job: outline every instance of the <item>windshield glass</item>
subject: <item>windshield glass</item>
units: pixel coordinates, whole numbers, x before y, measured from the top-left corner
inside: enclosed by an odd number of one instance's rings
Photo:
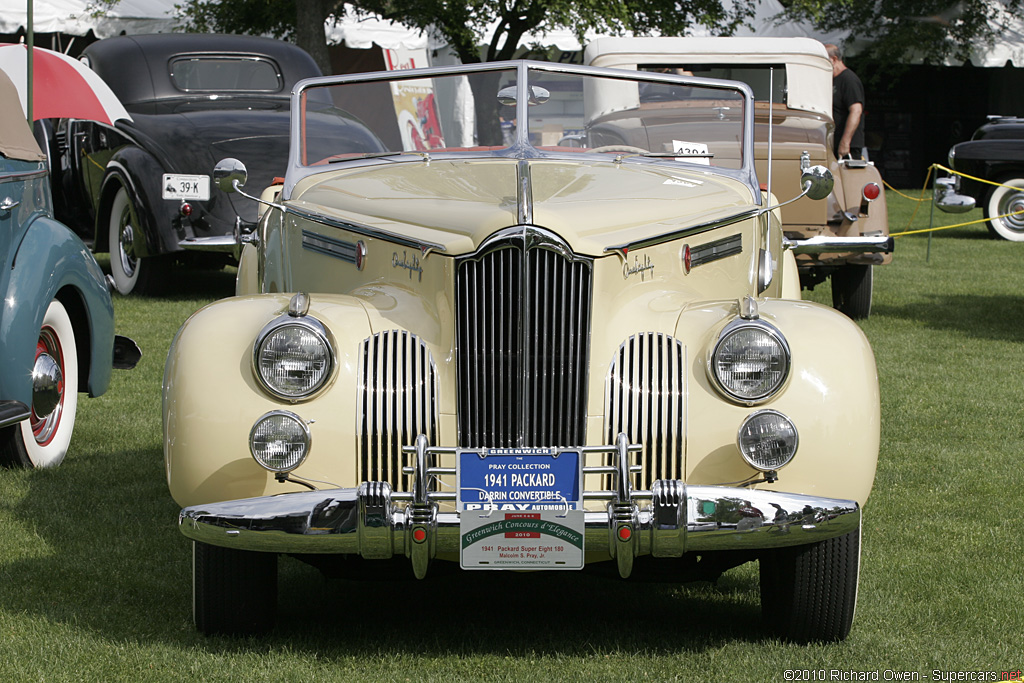
[[[735,169],[743,168],[744,92],[734,87],[644,75],[614,78],[560,70],[528,69],[529,90],[518,82],[521,71],[509,68],[470,72],[462,71],[413,79],[396,71],[392,79],[320,83],[302,89],[299,102],[298,163],[304,166],[337,163],[370,156],[456,152],[500,152],[504,150],[541,154],[605,153],[616,157],[645,157]],[[517,105],[521,101],[526,105],[526,126],[520,126]]]

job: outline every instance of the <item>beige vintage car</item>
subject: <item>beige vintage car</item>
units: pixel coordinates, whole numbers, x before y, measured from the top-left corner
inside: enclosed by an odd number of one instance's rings
[[[769,178],[768,146],[771,141],[771,177],[774,192],[781,197],[795,196],[800,190],[798,169],[821,164],[832,171],[836,186],[825,203],[804,198],[780,210],[785,237],[802,242],[795,250],[803,287],[811,288],[831,277],[833,305],[854,319],[869,317],[873,286],[873,266],[890,262],[893,242],[889,235],[886,203],[880,173],[871,161],[836,158],[833,151],[832,88],[831,63],[821,42],[807,38],[655,38],[599,38],[588,45],[583,60],[593,66],[660,71],[685,71],[697,76],[736,79],[750,84],[755,96],[755,155],[758,176],[764,184]],[[843,237],[849,243],[838,252],[812,240],[816,236]],[[652,109],[672,107],[671,98],[652,96],[643,105]]]
[[[196,626],[207,633],[259,631],[274,622],[277,556],[285,553],[342,572],[355,558],[406,565],[428,581],[435,563],[456,563],[464,570],[610,570],[623,578],[671,569],[678,581],[712,577],[747,561],[759,561],[765,621],[784,638],[844,639],[853,620],[859,571],[861,510],[872,488],[879,442],[879,399],[873,353],[857,324],[831,308],[799,300],[798,269],[781,231],[777,199],[761,189],[754,163],[754,103],[750,89],[740,82],[527,62],[466,66],[303,80],[293,95],[291,160],[281,183],[261,191],[262,214],[256,233],[243,236],[236,295],[198,310],[182,327],[169,352],[163,390],[166,469],[171,494],[182,507],[179,530],[194,543],[194,601]],[[827,168],[808,166],[793,195],[825,198],[833,185]],[[652,113],[638,102],[646,88],[677,88],[685,99],[671,111]],[[240,189],[246,176],[242,164],[228,158],[213,172],[220,187]],[[630,132],[630,144],[589,144],[616,129]]]

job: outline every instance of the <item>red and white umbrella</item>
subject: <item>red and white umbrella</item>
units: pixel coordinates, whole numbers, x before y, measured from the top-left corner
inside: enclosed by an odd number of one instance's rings
[[[33,120],[52,118],[75,118],[92,120],[110,124],[121,118],[131,120],[130,116],[106,83],[82,62],[61,53],[35,46],[33,54],[33,97],[32,112]],[[4,71],[16,86],[22,107],[27,117],[27,65],[28,47],[23,44],[0,45],[0,70]]]

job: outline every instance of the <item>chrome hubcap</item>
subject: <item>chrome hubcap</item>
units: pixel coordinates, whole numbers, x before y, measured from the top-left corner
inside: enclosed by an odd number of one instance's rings
[[[121,219],[121,225],[119,233],[119,241],[120,245],[119,252],[120,263],[125,274],[129,277],[133,276],[137,267],[137,258],[135,257],[134,240],[134,231],[131,221],[131,216],[130,211],[126,209],[123,213]]]
[[[1020,211],[1024,211],[1024,191],[1015,191],[1007,194],[999,203],[999,215],[1014,213]],[[1024,232],[1024,213],[1007,216],[1001,220],[1007,228],[1017,232]]]
[[[53,439],[59,425],[62,411],[65,385],[63,374],[63,357],[60,342],[55,332],[50,328],[44,328],[37,343],[36,355],[32,373],[32,384],[33,390],[30,422],[35,440],[41,445],[46,445]]]

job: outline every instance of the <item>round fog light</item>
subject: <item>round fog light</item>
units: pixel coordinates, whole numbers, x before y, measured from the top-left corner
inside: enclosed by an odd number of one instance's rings
[[[251,453],[257,463],[266,469],[275,472],[289,472],[299,466],[305,459],[310,451],[311,435],[307,426],[296,414],[286,411],[272,411],[262,416],[251,429],[249,440]]]
[[[798,448],[798,434],[795,426],[791,420],[783,414],[773,410],[762,410],[749,415],[741,426],[738,433],[738,444],[741,454],[748,464],[761,471],[772,471],[780,469],[791,461]]]

